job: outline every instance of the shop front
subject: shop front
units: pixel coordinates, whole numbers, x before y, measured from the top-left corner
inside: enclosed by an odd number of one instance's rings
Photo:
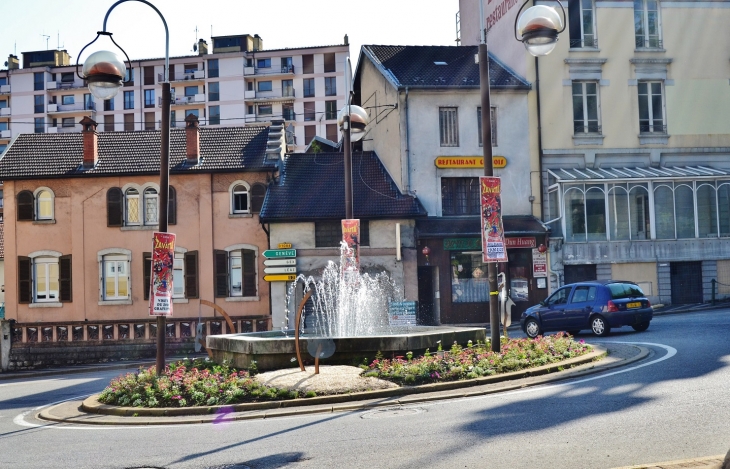
[[[442,217],[417,220],[420,319],[423,324],[484,324],[489,322],[489,291],[486,264],[482,262],[480,219],[476,217]],[[547,261],[544,251],[547,229],[533,216],[503,216],[508,262],[498,264],[499,282],[504,281],[509,294],[515,305],[511,310],[512,321],[516,322],[526,308],[539,302],[548,296]]]

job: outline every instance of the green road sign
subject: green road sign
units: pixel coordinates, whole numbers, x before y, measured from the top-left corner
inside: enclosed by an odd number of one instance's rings
[[[296,257],[296,249],[279,249],[277,250],[266,250],[263,252],[263,256],[268,259],[277,258],[287,258]]]

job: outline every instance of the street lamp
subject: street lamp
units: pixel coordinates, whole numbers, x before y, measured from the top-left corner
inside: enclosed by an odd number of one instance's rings
[[[536,56],[547,55],[553,50],[558,39],[558,35],[566,28],[555,8],[542,5],[530,7],[520,16],[520,12],[530,0],[525,0],[517,14],[515,25],[515,37],[517,41],[522,42],[530,53]],[[481,39],[478,49],[482,118],[482,134],[484,169],[484,176],[493,177],[490,88],[489,65],[487,42],[487,31],[484,24],[485,18],[483,6],[483,0],[480,0],[480,27]],[[500,352],[500,344],[498,300],[497,262],[489,262],[487,268],[489,291],[491,346],[492,351]],[[562,3],[558,0],[562,10],[565,19],[565,13]],[[519,32],[523,39],[516,37]]]
[[[161,152],[160,161],[160,186],[158,218],[160,232],[168,232],[169,162],[170,107],[171,97],[169,78],[169,32],[167,24],[163,16],[155,6],[146,0],[119,0],[111,6],[104,17],[103,30],[97,33],[97,37],[83,48],[79,54],[79,58],[85,49],[95,42],[101,36],[108,36],[111,40],[124,54],[131,68],[131,63],[126,53],[112,38],[112,33],[107,32],[107,20],[112,10],[120,4],[129,1],[138,1],[151,7],[158,14],[164,25],[166,37],[165,50],[164,80],[162,86],[161,106],[162,110],[160,145]],[[126,73],[124,63],[116,53],[108,51],[99,51],[90,55],[83,65],[81,78],[87,81],[90,92],[98,99],[107,100],[114,97],[122,86]],[[165,316],[157,316],[157,347],[156,370],[158,377],[163,372],[165,365]],[[78,75],[78,57],[76,66]]]
[[[337,119],[338,126],[343,134],[343,152],[345,171],[345,193],[346,219],[353,219],[353,214],[352,170],[352,157],[351,142],[356,142],[361,140],[364,136],[366,127],[369,121],[368,113],[362,107],[349,104],[350,97],[348,92],[346,98],[346,105],[339,111]]]

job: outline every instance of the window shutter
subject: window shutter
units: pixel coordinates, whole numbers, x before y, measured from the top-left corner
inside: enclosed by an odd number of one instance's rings
[[[112,227],[123,226],[123,210],[124,198],[121,188],[114,187],[107,190],[107,226]]]
[[[185,274],[184,272],[185,290],[186,298],[199,298],[198,287],[198,251],[190,251],[186,253],[185,252],[184,263]]]
[[[227,251],[218,250],[214,250],[214,260],[215,282],[214,288],[215,290],[215,298],[224,298],[229,296],[228,290],[229,278],[228,255]]]
[[[69,254],[59,257],[59,285],[60,289],[59,296],[61,302],[72,302],[72,255]]]
[[[169,186],[168,207],[168,225],[176,225],[176,191],[173,186]]]
[[[17,221],[32,221],[34,216],[34,198],[31,192],[26,190],[19,192],[16,198],[17,202]]]
[[[259,183],[253,185],[251,192],[251,209],[252,213],[260,213],[264,200],[266,193],[266,185]]]
[[[32,262],[30,258],[22,256],[18,256],[18,304],[27,304],[31,303],[32,297]]]
[[[255,263],[256,259],[255,252],[251,250],[242,250],[242,264],[243,288],[242,295],[248,297],[256,296],[257,288]]]
[[[144,282],[143,288],[144,294],[144,299],[149,301],[151,286],[151,282],[152,256],[151,252],[143,252],[143,264],[144,272],[143,276]]]

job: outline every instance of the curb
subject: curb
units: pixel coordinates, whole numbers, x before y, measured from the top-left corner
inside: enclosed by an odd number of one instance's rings
[[[721,453],[720,455],[688,459],[669,461],[657,463],[643,464],[628,466],[617,467],[611,469],[670,469],[691,468],[689,467],[699,468],[703,467],[720,469],[722,463],[726,455]]]
[[[36,414],[37,418],[62,423],[76,423],[92,425],[153,425],[195,423],[204,423],[216,420],[232,421],[258,419],[316,413],[330,413],[338,411],[352,411],[457,398],[472,397],[519,389],[596,373],[627,365],[645,358],[651,353],[647,348],[635,346],[640,352],[633,357],[605,365],[591,366],[594,360],[607,356],[606,348],[594,345],[595,351],[584,356],[537,368],[476,379],[402,388],[283,401],[238,404],[231,406],[221,406],[186,408],[149,409],[111,406],[99,403],[96,395],[87,398],[75,412],[86,412],[85,416],[98,415],[101,419],[81,420],[83,416],[59,417],[52,414],[51,410],[65,404],[44,409]],[[484,389],[449,392],[458,389],[515,380],[521,378],[538,378],[531,382],[522,382]],[[567,366],[573,368],[581,366],[585,369],[558,370]],[[365,403],[351,401],[371,400]],[[559,374],[550,374],[557,370]]]

